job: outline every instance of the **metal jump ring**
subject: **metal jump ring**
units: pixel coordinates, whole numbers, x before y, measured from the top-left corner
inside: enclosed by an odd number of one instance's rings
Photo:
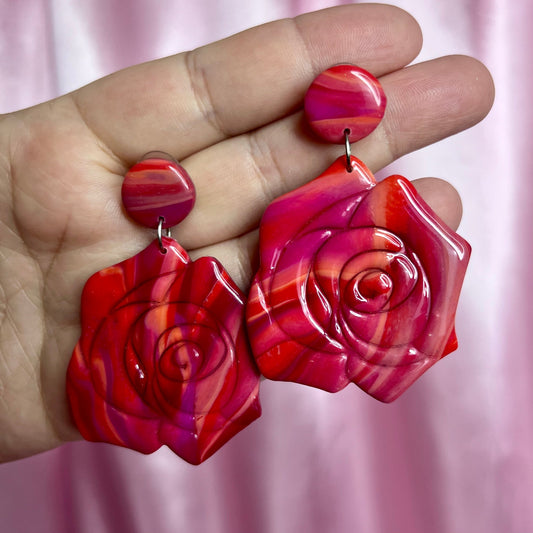
[[[344,130],[345,142],[346,164],[346,169],[348,172],[352,172],[351,159],[351,149],[349,137],[350,131],[348,128]]]
[[[157,234],[159,245],[160,250],[163,254],[167,253],[167,249],[164,247],[162,239],[163,234],[162,232],[163,228],[163,224],[165,220],[164,216],[160,216],[159,219],[157,230]],[[171,233],[170,228],[166,228],[166,234],[165,236],[170,238],[171,237]]]

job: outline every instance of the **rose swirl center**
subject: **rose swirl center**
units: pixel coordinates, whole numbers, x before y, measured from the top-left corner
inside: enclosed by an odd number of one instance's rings
[[[203,351],[199,345],[193,342],[182,340],[171,344],[164,349],[161,355],[159,366],[163,375],[170,379],[180,382],[186,382],[194,379],[203,365]]]
[[[380,269],[370,269],[359,273],[348,282],[345,288],[344,295],[345,304],[354,311],[365,312],[375,312],[381,309],[390,298],[394,288],[392,279],[388,274]]]

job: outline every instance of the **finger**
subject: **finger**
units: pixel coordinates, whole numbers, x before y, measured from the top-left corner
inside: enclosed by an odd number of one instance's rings
[[[379,76],[402,67],[414,59],[420,50],[421,34],[416,21],[404,11],[393,6],[364,4],[337,7],[263,25],[194,51],[129,68],[89,85],[72,94],[82,116],[91,130],[116,154],[126,162],[133,162],[149,150],[164,150],[179,159],[230,136],[254,129],[282,117],[301,105],[303,94],[312,79],[321,71],[335,63],[346,62],[355,63]]]
[[[471,57],[458,55],[446,57],[412,66],[381,79],[385,86],[392,82],[395,86],[387,105],[388,116],[377,130],[377,140],[382,142],[386,149],[376,151],[373,158],[368,147],[362,145],[361,149],[371,165],[379,168],[403,155],[433,143],[458,132],[471,127],[483,119],[491,109],[495,95],[494,84],[491,74],[482,63]]]
[[[318,175],[337,157],[343,153],[343,147],[318,142],[304,127],[300,113],[249,134],[227,140],[187,159],[183,163],[195,181],[198,192],[198,202],[191,216],[177,229],[186,246],[204,245],[233,237],[250,230],[257,224],[262,213],[272,199],[309,181]],[[471,58],[460,56],[450,56],[412,66],[386,76],[382,81],[389,103],[383,122],[374,133],[353,146],[354,153],[373,171],[378,170],[404,154],[416,150],[471,126],[485,116],[492,104],[494,91],[491,76],[482,64]]]
[[[191,252],[191,258],[196,259],[203,256],[214,256],[220,261],[239,287],[246,292],[250,286],[251,280],[258,267],[258,252],[259,232],[255,230],[225,243],[208,246]],[[459,194],[452,185],[443,180],[435,178],[422,178],[412,182],[419,193],[437,215],[452,229],[456,230],[460,222],[462,211],[462,204]]]
[[[417,191],[430,206],[435,213],[454,231],[458,229],[462,216],[462,204],[460,196],[456,189],[448,182],[441,179],[428,177],[414,180],[413,183]]]

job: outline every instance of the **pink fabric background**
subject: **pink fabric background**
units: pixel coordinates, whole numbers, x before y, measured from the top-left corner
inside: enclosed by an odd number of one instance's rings
[[[335,532],[396,533],[527,533],[533,531],[533,427],[532,290],[531,261],[533,253],[532,117],[533,71],[531,60],[533,5],[529,0],[506,2],[502,0],[392,0],[418,17],[426,37],[422,59],[450,53],[467,53],[482,59],[493,71],[497,88],[496,107],[481,126],[398,161],[393,169],[411,178],[433,175],[449,179],[462,193],[465,213],[460,232],[472,243],[474,251],[456,322],[461,348],[433,369],[396,403],[385,407],[352,387],[336,395],[288,384],[265,382],[262,388],[263,417],[200,468],[188,466],[165,449],[147,457],[113,447],[77,443],[25,460],[0,466],[0,532],[5,533],[121,532],[256,533]],[[334,0],[271,0],[237,1],[144,0],[0,1],[0,111],[5,112],[46,100],[127,65],[188,49],[265,21],[335,4]]]

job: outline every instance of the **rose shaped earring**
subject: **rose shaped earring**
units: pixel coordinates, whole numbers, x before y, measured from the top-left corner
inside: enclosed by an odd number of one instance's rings
[[[263,375],[271,379],[293,381],[335,392],[352,382],[377,399],[388,403],[398,397],[427,369],[457,346],[454,325],[457,304],[470,253],[469,244],[444,224],[421,198],[409,181],[400,176],[391,176],[378,184],[364,163],[350,155],[350,143],[359,140],[375,129],[384,114],[386,99],[379,81],[366,71],[350,65],[339,65],[320,74],[310,86],[305,99],[305,112],[311,128],[326,141],[346,144],[346,153],[321,175],[306,185],[275,200],[264,213],[260,228],[260,266],[252,285],[247,308],[247,326],[253,353]]]
[[[82,333],[69,365],[67,376],[67,392],[74,421],[85,440],[108,442],[149,454],[165,444],[186,461],[196,465],[205,460],[233,436],[262,414],[258,397],[259,375],[247,344],[244,329],[244,296],[215,258],[205,257],[193,262],[179,244],[170,238],[167,228],[180,222],[192,209],[195,197],[194,187],[186,171],[167,154],[151,153],[129,170],[123,183],[122,196],[126,211],[138,223],[158,230],[157,239],[136,256],[94,274],[85,285],[82,297]]]

